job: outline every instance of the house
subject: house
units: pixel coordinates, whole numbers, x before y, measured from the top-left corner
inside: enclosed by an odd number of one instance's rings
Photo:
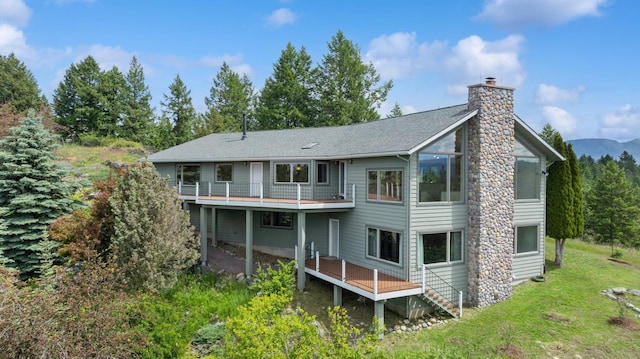
[[[214,245],[219,241],[238,242],[246,245],[247,272],[251,273],[252,249],[270,250],[297,258],[298,268],[297,287],[302,290],[308,277],[315,277],[333,284],[335,305],[341,304],[343,290],[351,291],[374,301],[375,314],[383,321],[385,305],[410,318],[437,307],[459,317],[462,313],[462,303],[482,308],[510,297],[513,284],[544,273],[545,203],[545,163],[565,159],[513,113],[513,89],[495,85],[491,78],[487,83],[469,86],[468,103],[371,122],[346,126],[213,134],[152,154],[148,159],[177,188],[202,238],[202,262],[206,262],[209,237]]]

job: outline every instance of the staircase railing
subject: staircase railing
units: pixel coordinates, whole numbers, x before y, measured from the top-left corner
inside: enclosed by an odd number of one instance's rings
[[[429,289],[434,291],[438,295],[450,303],[457,303],[458,307],[458,313],[459,317],[462,317],[462,291],[460,291],[439,276],[425,265],[423,265],[423,272],[425,272],[425,277],[423,283],[423,290],[428,291]]]

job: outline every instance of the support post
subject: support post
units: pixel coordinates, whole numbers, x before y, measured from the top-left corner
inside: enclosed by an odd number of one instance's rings
[[[342,287],[338,286],[339,285],[334,285],[333,288],[333,305],[336,306],[342,306]]]
[[[253,211],[247,208],[245,217],[246,221],[245,225],[246,231],[245,237],[246,253],[246,265],[245,274],[248,276],[252,275],[253,271],[253,258],[252,254],[253,240]]]
[[[202,267],[207,265],[208,248],[207,235],[207,208],[204,206],[200,206],[200,250],[201,258],[200,258]]]
[[[319,272],[319,258],[320,260],[319,250],[316,254],[315,259],[315,264],[316,262],[315,268],[316,266],[316,271]]]
[[[199,184],[197,181],[195,184],[195,194],[196,202],[199,196]]]
[[[227,204],[229,202],[229,198],[230,186],[228,182],[227,181],[225,188],[225,192],[226,200]]]
[[[375,269],[373,271],[373,291],[374,295],[377,295],[378,293],[378,271],[379,270]]]
[[[384,314],[385,310],[384,306],[385,300],[380,300],[382,301],[375,301],[374,304],[374,314],[379,323],[380,327],[384,329]],[[378,337],[378,339],[382,339],[384,335],[384,331],[381,331]]]
[[[341,263],[341,276],[342,282],[345,282],[346,280],[346,264],[345,260],[342,260]]]
[[[216,208],[214,207],[211,208],[212,216],[211,226],[212,240],[212,246],[217,247],[218,243],[217,244],[216,227]]]
[[[296,253],[297,265],[297,286],[299,290],[304,290],[305,286],[306,277],[305,272],[305,252],[306,230],[306,213],[299,210],[297,223],[298,229],[298,252]]]

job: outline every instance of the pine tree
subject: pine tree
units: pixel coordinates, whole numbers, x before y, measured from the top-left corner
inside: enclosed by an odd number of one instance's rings
[[[539,134],[542,139],[546,141],[549,145],[553,146],[553,144],[555,137],[555,136],[560,133],[552,127],[549,123],[546,123],[543,127],[542,131]]]
[[[151,141],[152,146],[158,151],[171,147],[177,144],[176,137],[173,131],[173,126],[171,122],[167,116],[163,115],[160,118],[158,123],[153,126],[151,133],[152,138]]]
[[[394,105],[393,109],[391,111],[387,116],[387,118],[398,117],[403,115],[402,111],[399,104],[396,102]]]
[[[33,75],[23,62],[22,62],[12,53],[7,56],[0,55],[0,104],[9,104],[15,112],[22,113],[31,108],[37,110],[42,106],[47,104],[43,96]]]
[[[35,116],[34,111],[29,111],[27,117],[22,120],[20,126],[13,128],[10,135],[0,141],[0,221],[4,228],[0,230],[0,249],[6,257],[14,262],[9,265],[20,270],[22,279],[34,276],[45,266],[50,255],[47,251],[51,249],[46,235],[50,224],[57,218],[69,212],[81,204],[70,197],[80,188],[80,183],[70,181],[66,179],[68,174],[66,170],[54,163],[55,157],[54,152],[57,147],[57,140],[42,126],[41,119]]]
[[[547,197],[546,201],[547,213],[547,234],[555,239],[555,257],[554,264],[558,266],[562,265],[564,247],[566,239],[574,237],[576,232],[575,211],[574,203],[575,197],[572,185],[572,176],[569,160],[555,162],[549,167],[547,181]],[[553,146],[563,157],[567,158],[567,148],[560,134],[556,134],[553,142]]]
[[[98,118],[98,122],[95,131],[98,136],[115,138],[122,137],[120,132],[125,114],[125,107],[128,90],[126,81],[124,76],[115,66],[110,70],[100,74],[100,78],[98,88],[101,110],[101,114]]]
[[[364,64],[360,55],[358,46],[346,39],[342,31],[338,31],[328,44],[329,53],[324,56],[318,70],[317,82],[315,86],[319,100],[320,125],[343,125],[380,119],[377,110],[386,99],[388,93],[393,85],[392,81],[384,82],[379,87],[380,77],[376,72],[373,64]]]
[[[126,81],[128,89],[125,101],[124,115],[121,132],[123,137],[128,139],[148,145],[152,142],[152,134],[151,134],[154,118],[153,111],[150,104],[151,99],[151,95],[148,87],[145,83],[145,78],[143,68],[134,55],[130,63],[129,71],[126,76]]]
[[[298,52],[292,44],[288,43],[286,49],[282,51],[280,58],[273,66],[273,73],[266,81],[259,98],[259,103],[256,110],[257,129],[276,129],[306,127],[313,127],[317,116],[313,96],[313,78],[314,72],[311,59],[303,46]]]
[[[179,273],[195,264],[198,257],[198,240],[190,224],[189,216],[182,208],[182,202],[174,189],[169,187],[152,166],[143,165],[131,167],[119,180],[110,201],[114,216],[114,236],[112,240],[116,262],[123,267],[131,289],[142,289],[146,291],[158,292],[173,286]]]
[[[53,99],[53,106],[56,122],[65,127],[65,137],[75,139],[80,135],[85,133],[98,131],[103,115],[103,107],[101,103],[101,99],[99,86],[101,82],[102,73],[98,64],[93,57],[89,56],[77,64],[72,64],[66,72],[63,80],[54,92]]]
[[[613,250],[615,243],[634,246],[640,245],[640,230],[638,222],[640,215],[637,194],[633,189],[622,168],[614,161],[609,161],[604,164],[603,173],[596,181],[588,197],[589,215],[588,225],[598,242],[609,243]]]
[[[164,94],[164,101],[161,102],[163,117],[169,120],[173,126],[173,133],[176,142],[168,146],[169,147],[176,144],[180,144],[194,139],[194,128],[197,117],[195,109],[193,105],[189,90],[181,79],[178,74],[170,86],[169,85],[170,95]]]
[[[573,199],[574,231],[572,238],[581,237],[584,233],[585,222],[584,213],[584,196],[582,182],[582,177],[576,155],[571,144],[567,144],[567,162],[568,160],[571,174],[571,184],[574,197]]]
[[[213,81],[213,85],[210,89],[210,95],[204,99],[208,110],[207,115],[215,113],[219,116],[217,126],[218,132],[232,132],[241,130],[243,113],[249,118],[253,118],[254,90],[252,83],[246,75],[241,76],[230,68],[225,61]]]

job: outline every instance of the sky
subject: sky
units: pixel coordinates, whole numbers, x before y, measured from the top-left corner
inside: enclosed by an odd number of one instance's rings
[[[605,138],[624,141],[640,138],[640,29],[638,22],[640,2],[633,0],[452,0],[445,1],[371,0],[293,0],[179,1],[165,0],[0,0],[0,55],[14,53],[30,69],[49,102],[69,66],[92,55],[104,71],[116,66],[125,74],[134,55],[143,66],[155,110],[160,112],[160,103],[176,75],[180,76],[190,91],[196,111],[205,112],[204,101],[223,62],[239,73],[246,74],[259,92],[288,42],[299,49],[303,46],[317,65],[328,52],[327,44],[339,30],[359,48],[363,61],[372,64],[383,80],[393,80],[394,86],[378,111],[383,119],[398,102],[404,114],[467,103],[467,85],[482,83],[486,77],[495,77],[498,85],[515,88],[515,112],[537,132],[548,122],[568,140],[583,138]]]

